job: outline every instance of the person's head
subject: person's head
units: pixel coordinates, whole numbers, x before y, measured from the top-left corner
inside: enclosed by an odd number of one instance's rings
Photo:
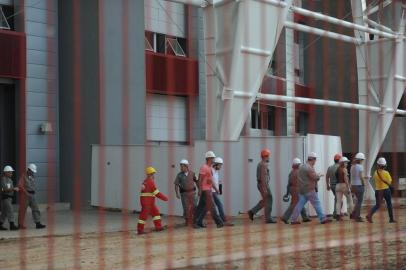
[[[14,170],[11,166],[8,165],[4,167],[3,172],[6,177],[11,178],[13,174]]]
[[[34,164],[29,164],[29,166],[27,168],[27,174],[30,176],[34,176],[35,173],[37,173],[37,166]]]
[[[341,154],[336,154],[334,157],[334,163],[337,163],[335,164],[339,163],[339,161],[341,158],[342,157]]]
[[[223,159],[221,157],[217,157],[214,159],[214,163],[213,168],[216,170],[220,170],[223,164]]]
[[[268,149],[266,148],[262,150],[261,153],[261,159],[266,162],[269,162],[270,157],[271,153],[272,152]]]
[[[183,158],[180,162],[180,170],[183,172],[187,172],[189,169],[189,164],[188,160],[184,159]]]
[[[311,164],[309,165],[314,166],[316,162],[317,158],[317,154],[314,152],[310,152],[308,155],[307,160],[308,164]]]
[[[364,154],[360,152],[361,153],[357,153],[354,158],[355,163],[360,164],[365,160],[365,156]]]
[[[341,157],[339,161],[340,167],[345,168],[347,167],[349,161],[347,157],[343,156],[344,157]]]
[[[205,155],[206,162],[208,165],[212,165],[215,157],[216,157],[215,153],[212,151],[207,151]]]
[[[385,158],[384,157],[380,157],[377,161],[377,165],[378,169],[385,169],[387,165],[387,162]]]
[[[297,169],[299,168],[301,164],[301,160],[298,158],[294,158],[292,163],[292,167],[293,169]]]
[[[146,174],[148,178],[154,178],[155,173],[157,173],[156,169],[153,167],[147,167],[145,171]]]

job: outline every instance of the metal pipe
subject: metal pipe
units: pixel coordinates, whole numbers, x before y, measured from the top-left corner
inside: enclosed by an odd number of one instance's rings
[[[394,34],[389,33],[374,29],[361,25],[353,23],[326,15],[298,7],[292,6],[291,9],[293,12],[319,20],[325,21],[330,23],[357,30],[365,32],[379,36],[387,38],[396,38],[398,37]]]
[[[395,32],[391,29],[390,28],[376,22],[370,19],[366,18],[365,17],[364,21],[374,27],[378,28],[383,31],[385,31],[389,33],[395,34]]]
[[[305,104],[323,106],[336,107],[349,109],[353,109],[367,111],[379,113],[395,113],[401,115],[406,115],[406,110],[401,110],[397,109],[373,106],[361,104],[357,104],[345,102],[335,101],[329,100],[308,98],[302,97],[294,97],[281,95],[267,94],[258,93],[256,96],[257,101],[258,100],[276,101],[283,102],[289,102]],[[234,91],[234,97],[244,98],[248,98],[252,97],[252,94],[240,91]]]
[[[198,7],[204,7],[208,5],[209,4],[208,1],[204,0],[166,0],[164,1],[179,3],[187,5],[197,6]]]
[[[361,39],[359,39],[345,35],[340,34],[308,26],[292,22],[286,21],[284,26],[295,30],[314,34],[342,41],[347,42],[354,44],[359,44],[363,42]]]

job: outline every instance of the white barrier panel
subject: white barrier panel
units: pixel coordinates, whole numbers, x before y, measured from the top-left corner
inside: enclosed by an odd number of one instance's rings
[[[204,160],[204,153],[208,150],[212,150],[219,156],[224,157],[224,166],[220,174],[225,183],[224,188],[223,201],[227,214],[236,215],[240,212],[245,212],[260,200],[260,195],[256,186],[256,170],[257,164],[260,160],[260,149],[267,147],[272,151],[270,164],[271,182],[271,188],[274,199],[273,216],[281,216],[289,203],[282,202],[282,198],[286,191],[287,180],[293,158],[298,157],[303,160],[306,143],[306,137],[284,137],[252,138],[244,137],[236,142],[217,142],[197,141],[194,146],[108,146],[92,145],[92,171],[91,204],[95,206],[122,209],[126,191],[129,199],[127,207],[131,210],[140,210],[139,199],[140,187],[143,180],[145,167],[151,165],[157,169],[156,182],[159,190],[169,196],[169,202],[165,203],[157,199],[158,206],[163,214],[182,215],[182,209],[180,200],[176,199],[173,182],[179,170],[178,162],[185,157],[192,163],[192,168],[196,173]],[[128,157],[128,188],[123,192],[123,186],[125,182],[123,178],[123,157],[126,150]],[[104,175],[105,186],[104,184],[105,196],[99,198],[101,187],[101,175]],[[104,161],[100,160],[100,156],[104,156]]]
[[[342,155],[341,141],[340,137],[334,136],[318,135],[312,134],[308,134],[307,139],[307,149],[306,153],[313,152],[317,153],[318,157],[315,168],[317,172],[321,173],[325,176],[322,177],[318,183],[318,194],[325,214],[332,214],[334,209],[334,196],[332,191],[327,191],[326,180],[326,174],[328,167],[334,163],[333,160],[334,155],[338,153]],[[310,215],[314,216],[317,214],[312,206],[307,206],[310,211]],[[346,200],[344,196],[343,203],[343,209],[343,213],[348,212],[344,210],[348,208],[347,207]]]

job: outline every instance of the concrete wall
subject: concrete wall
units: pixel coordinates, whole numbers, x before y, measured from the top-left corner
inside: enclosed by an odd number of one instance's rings
[[[34,0],[25,0],[25,30],[27,38],[27,78],[26,82],[27,114],[27,163],[35,163],[38,167],[37,181],[38,191],[37,199],[41,202],[45,202],[49,200],[59,201],[59,177],[58,173],[59,169],[59,144],[58,97],[59,93],[58,78],[58,1]],[[40,133],[40,125],[46,122],[50,122],[53,129],[53,133],[45,135]]]

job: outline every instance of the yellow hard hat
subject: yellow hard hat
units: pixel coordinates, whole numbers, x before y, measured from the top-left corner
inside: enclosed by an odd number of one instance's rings
[[[147,167],[145,171],[147,175],[150,175],[158,172],[156,170],[154,167]]]

